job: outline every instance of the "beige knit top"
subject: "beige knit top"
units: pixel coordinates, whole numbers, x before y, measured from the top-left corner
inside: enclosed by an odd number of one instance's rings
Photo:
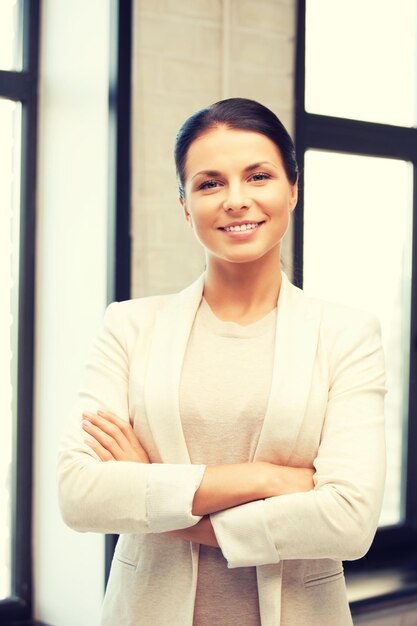
[[[187,347],[182,371],[180,387],[180,411],[183,429],[192,464],[224,464],[244,462],[253,459],[267,406],[271,382],[276,321],[276,308],[256,323],[245,325],[218,320],[203,297],[197,312]],[[259,626],[260,621],[255,567],[249,567],[229,569],[220,549],[201,546],[200,551],[197,590],[193,626]]]

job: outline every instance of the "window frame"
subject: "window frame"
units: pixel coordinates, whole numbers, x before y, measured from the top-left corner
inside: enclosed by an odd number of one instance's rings
[[[131,129],[132,87],[131,80],[133,45],[133,0],[111,0],[111,18],[109,71],[109,166],[108,249],[108,274],[107,297],[108,303],[125,300],[131,298],[131,236],[130,232],[131,212]],[[104,585],[106,588],[114,552],[118,538],[118,534],[107,534],[105,538],[105,562]]]
[[[413,209],[412,256],[412,277],[417,275],[417,128],[408,128],[384,124],[353,120],[310,113],[305,110],[305,64],[306,0],[298,0],[295,98],[296,96],[296,122],[295,126],[296,146],[300,171],[299,201],[294,216],[294,282],[302,289],[303,279],[303,266],[304,154],[309,148],[369,156],[393,158],[409,161],[413,164]],[[405,519],[403,524],[379,529],[372,546],[367,555],[359,561],[346,564],[346,570],[353,575],[390,565],[401,568],[417,559],[417,491],[416,486],[417,468],[417,392],[416,380],[417,364],[417,280],[412,280],[411,308],[408,428],[406,447],[407,460],[405,470],[405,490],[404,497]],[[408,594],[403,587],[386,594],[385,600],[393,601]],[[417,594],[417,575],[416,573],[408,595]],[[367,601],[361,601],[351,606],[361,608]]]
[[[35,294],[35,258],[37,137],[40,13],[40,0],[31,0],[31,2],[22,2],[21,27],[22,31],[22,71],[0,70],[0,97],[18,102],[22,104],[21,134],[20,224],[18,333],[17,357],[18,361],[17,384],[17,405],[15,418],[15,439],[14,458],[19,460],[14,469],[12,512],[12,596],[0,601],[0,621],[3,625],[12,621],[17,624],[32,618],[32,490],[33,430],[33,388],[34,348]]]

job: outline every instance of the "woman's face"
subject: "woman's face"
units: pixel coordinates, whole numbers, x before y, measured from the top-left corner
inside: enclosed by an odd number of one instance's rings
[[[297,199],[297,184],[291,185],[285,171],[281,155],[274,143],[265,136],[259,133],[218,127],[199,137],[190,145],[186,159],[184,189],[184,201],[180,201],[184,209],[186,218],[194,230],[196,236],[205,249],[208,261],[212,258],[236,263],[256,261],[273,250],[279,253],[280,243],[288,227],[290,213],[294,209]]]

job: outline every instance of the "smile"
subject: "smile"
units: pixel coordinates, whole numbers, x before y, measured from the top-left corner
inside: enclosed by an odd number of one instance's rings
[[[227,226],[229,227],[220,227],[220,230],[222,230],[226,232],[242,232],[255,229],[259,227],[260,225],[264,223],[262,220],[261,222],[245,223],[246,224]]]

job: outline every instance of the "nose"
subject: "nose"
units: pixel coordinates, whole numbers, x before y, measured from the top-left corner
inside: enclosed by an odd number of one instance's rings
[[[232,211],[237,211],[244,210],[250,208],[251,204],[251,200],[244,193],[242,188],[240,184],[237,184],[228,186],[226,197],[223,203],[223,207],[227,212]]]

